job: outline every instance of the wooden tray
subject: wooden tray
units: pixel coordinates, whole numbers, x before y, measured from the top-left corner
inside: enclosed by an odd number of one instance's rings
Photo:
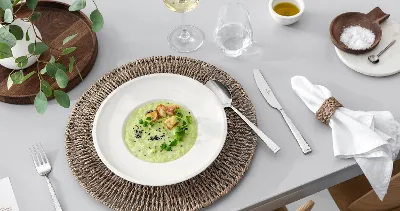
[[[91,70],[95,62],[98,51],[98,45],[96,35],[91,29],[91,22],[86,15],[81,12],[68,12],[69,5],[60,2],[50,1],[39,1],[35,11],[41,13],[41,17],[35,21],[35,25],[40,31],[44,42],[55,48],[61,47],[64,38],[77,33],[78,35],[66,45],[67,47],[74,46],[78,48],[68,56],[64,56],[58,61],[68,67],[69,61],[69,56],[75,56],[75,65],[73,73],[67,72],[69,80],[68,86],[63,90],[67,92],[71,90],[75,87],[82,81],[76,69],[78,68],[82,77],[86,77]],[[34,75],[22,84],[18,85],[13,85],[9,91],[7,88],[7,81],[10,70],[4,67],[0,66],[0,101],[12,104],[33,104],[35,97],[40,90],[39,79]],[[50,55],[59,55],[59,51],[51,49],[40,56],[40,59],[46,61],[50,60]],[[18,17],[27,17],[31,14],[31,10],[24,6],[18,13]],[[49,82],[53,89],[60,89],[54,79],[46,75],[44,78]],[[30,67],[24,70],[24,75],[36,69],[36,63]],[[44,64],[40,64],[40,69],[44,67]]]

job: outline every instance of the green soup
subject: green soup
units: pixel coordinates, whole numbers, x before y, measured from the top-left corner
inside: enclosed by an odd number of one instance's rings
[[[124,130],[124,142],[131,153],[138,158],[145,161],[156,163],[161,163],[175,160],[186,154],[193,146],[197,138],[197,124],[191,112],[176,103],[162,101],[158,102],[153,102],[142,106],[133,111],[131,115],[126,119]],[[160,104],[168,108],[176,106],[180,107],[176,109],[172,113],[162,116],[163,112],[158,112],[158,107]],[[152,119],[154,115],[159,117],[156,119]],[[174,126],[171,129],[172,123],[176,122]]]

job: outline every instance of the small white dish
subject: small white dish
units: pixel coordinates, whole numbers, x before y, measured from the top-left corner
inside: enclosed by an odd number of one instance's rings
[[[381,24],[382,32],[382,37],[380,42],[376,48],[371,51],[364,54],[356,55],[347,53],[335,47],[336,53],[341,61],[347,66],[351,69],[355,71],[368,76],[379,77],[389,76],[400,72],[400,41],[400,23],[392,19],[389,19]],[[381,56],[380,55],[379,63],[375,64],[368,61],[368,56],[375,54],[376,55],[393,40],[397,40],[397,42],[391,47]]]
[[[113,172],[117,175],[127,180],[141,185],[158,186],[170,185],[184,181],[193,177],[205,170],[216,158],[219,154],[225,142],[227,131],[227,122],[225,112],[215,95],[205,86],[199,82],[190,78],[184,76],[171,74],[152,74],[133,79],[114,90],[104,101],[99,108],[94,119],[92,134],[95,148],[98,155],[104,164]],[[125,144],[123,138],[123,132],[126,118],[130,115],[133,110],[147,102],[161,99],[175,102],[191,110],[198,124],[198,137],[193,147],[183,156],[175,160],[164,163],[152,163],[141,160],[130,153]]]
[[[279,24],[284,25],[290,25],[298,21],[301,17],[305,9],[305,5],[303,0],[270,0],[269,3],[269,11],[273,20]],[[283,3],[281,2],[288,2],[293,4],[297,6],[300,10],[301,11],[297,14],[292,16],[282,16],[275,12],[273,8],[279,3]]]

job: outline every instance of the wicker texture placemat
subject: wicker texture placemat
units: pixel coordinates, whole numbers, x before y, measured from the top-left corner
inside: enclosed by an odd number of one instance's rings
[[[68,162],[73,174],[82,187],[93,197],[114,210],[144,210],[148,211],[197,210],[207,206],[228,193],[239,181],[249,167],[255,151],[257,137],[240,117],[233,113],[232,109],[226,109],[228,121],[228,134],[226,142],[220,154],[211,166],[192,179],[174,185],[159,187],[143,186],[125,180],[112,173],[101,161],[94,148],[91,132],[94,118],[97,110],[105,98],[120,85],[130,80],[140,76],[156,73],[172,73],[187,76],[204,83],[210,79],[216,79],[227,85],[232,94],[233,100],[233,105],[237,108],[253,122],[257,121],[254,107],[240,84],[223,71],[216,67],[205,62],[184,57],[167,56],[165,57],[152,57],[138,60],[118,68],[105,75],[90,87],[77,102],[70,117],[66,130],[66,152]]]

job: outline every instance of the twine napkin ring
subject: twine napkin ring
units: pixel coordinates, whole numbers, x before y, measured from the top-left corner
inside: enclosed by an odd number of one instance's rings
[[[344,106],[333,97],[329,97],[331,98],[326,99],[316,113],[316,118],[323,123],[328,125],[329,123],[330,118],[332,117],[334,113],[339,107],[343,107]]]

